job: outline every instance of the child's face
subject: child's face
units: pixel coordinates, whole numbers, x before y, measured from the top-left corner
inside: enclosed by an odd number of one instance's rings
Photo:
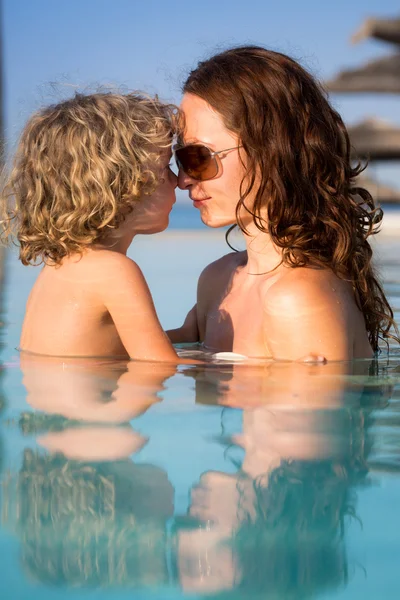
[[[171,152],[168,151],[162,154],[160,163],[156,167],[157,172],[160,183],[155,191],[150,195],[143,195],[135,206],[132,215],[132,227],[136,233],[147,234],[160,232],[166,229],[169,223],[169,215],[176,200],[175,189],[177,185],[177,178],[170,168]]]

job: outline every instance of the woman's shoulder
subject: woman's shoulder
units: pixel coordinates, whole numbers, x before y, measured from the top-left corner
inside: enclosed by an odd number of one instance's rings
[[[350,283],[338,277],[332,270],[319,268],[307,267],[298,267],[296,268],[287,268],[279,279],[271,286],[265,289],[265,295],[266,307],[270,306],[279,307],[283,310],[290,310],[296,313],[302,310],[304,306],[310,308],[315,305],[328,304],[340,305],[342,309],[347,305],[354,303],[352,287]]]
[[[209,306],[214,300],[224,294],[224,290],[228,287],[233,274],[238,266],[242,265],[246,260],[246,252],[232,252],[209,264],[202,272],[199,278],[197,289],[197,309],[202,314],[206,314]]]
[[[285,270],[280,278],[268,289],[263,289],[263,299],[264,329],[268,347],[275,358],[283,358],[296,361],[302,356],[310,354],[323,356],[328,360],[350,360],[353,356],[354,340],[362,324],[359,311],[356,306],[350,283],[340,279],[331,270],[297,267]]]
[[[216,278],[219,280],[225,276],[231,276],[232,272],[239,266],[245,263],[246,259],[246,251],[241,252],[231,252],[212,262],[204,268],[200,276],[199,283]]]

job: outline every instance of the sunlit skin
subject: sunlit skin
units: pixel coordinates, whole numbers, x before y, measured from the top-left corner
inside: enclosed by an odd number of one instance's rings
[[[28,299],[20,343],[22,350],[42,355],[63,356],[86,356],[132,358],[148,360],[177,362],[178,358],[159,322],[146,281],[138,265],[125,255],[134,237],[139,234],[150,234],[163,231],[168,225],[170,212],[175,201],[175,191],[177,179],[169,167],[170,153],[162,155],[162,163],[155,168],[161,169],[159,185],[153,194],[139,198],[134,208],[117,230],[112,230],[102,243],[86,249],[82,255],[72,255],[64,259],[59,266],[44,265]]]
[[[181,328],[168,332],[172,342],[199,341],[215,351],[231,351],[253,357],[298,360],[307,355],[322,356],[329,360],[350,360],[354,358],[367,358],[372,356],[363,317],[356,304],[351,285],[335,276],[331,271],[309,267],[291,268],[281,264],[281,250],[274,245],[268,234],[257,229],[250,215],[242,208],[241,216],[248,233],[245,237],[246,251],[226,255],[205,268],[199,279],[197,302]],[[214,179],[202,182],[196,181],[180,170],[178,178],[179,188],[187,191],[203,222],[212,228],[236,224],[236,208],[240,195],[240,184],[245,174],[246,156],[237,136],[226,128],[221,116],[204,100],[192,94],[185,94],[181,105],[185,118],[184,143],[196,142],[205,144],[216,152],[237,145],[237,149],[220,155],[222,168]],[[251,210],[254,197],[248,196],[244,202]]]

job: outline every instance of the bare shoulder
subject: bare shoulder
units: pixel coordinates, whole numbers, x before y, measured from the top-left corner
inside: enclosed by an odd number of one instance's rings
[[[120,297],[131,303],[142,302],[152,302],[151,297],[146,280],[138,264],[124,254],[107,250],[97,250],[86,253],[81,258],[69,265],[71,276],[78,279],[107,306],[111,302]]]
[[[220,281],[226,277],[230,277],[235,269],[241,264],[245,263],[245,252],[232,252],[216,260],[209,264],[202,272],[199,279],[199,285],[203,284],[212,283],[215,281]]]
[[[207,312],[208,308],[215,298],[220,296],[228,286],[232,276],[238,266],[244,263],[246,256],[246,252],[232,252],[209,264],[202,272],[198,280],[197,293],[197,301],[198,311],[204,316]]]
[[[89,252],[82,257],[82,261],[86,261],[86,265],[88,266],[91,264],[99,263],[106,267],[109,266],[112,268],[120,264],[123,267],[129,268],[130,265],[136,265],[135,261],[134,261],[124,254],[115,251],[104,249],[98,250],[93,250]]]
[[[107,250],[96,250],[84,255],[81,260],[76,264],[89,275],[92,282],[96,281],[100,284],[107,285],[112,281],[114,285],[117,281],[136,280],[141,281],[143,277],[142,271],[135,261],[120,253]]]
[[[302,267],[289,269],[270,287],[265,287],[263,294],[265,310],[280,311],[289,311],[294,315],[306,309],[327,307],[339,310],[351,308],[355,303],[350,284],[336,276],[332,271],[325,269],[303,268]]]
[[[350,284],[341,280],[330,271],[310,268],[295,268],[287,270],[272,286],[263,290],[264,325],[265,341],[273,357],[282,359],[297,360],[308,354],[323,355],[329,360],[348,360],[352,358],[356,330],[361,322],[362,317],[356,306]]]

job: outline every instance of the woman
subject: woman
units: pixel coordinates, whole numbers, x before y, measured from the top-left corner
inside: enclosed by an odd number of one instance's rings
[[[397,333],[392,311],[371,265],[372,252],[368,239],[383,216],[367,191],[354,185],[354,179],[362,169],[351,165],[349,138],[342,120],[329,104],[319,84],[297,63],[285,55],[258,47],[240,47],[223,52],[200,64],[189,76],[183,88],[182,110],[185,118],[184,134],[175,151],[179,170],[178,186],[188,192],[204,223],[211,227],[238,226],[244,234],[247,250],[229,254],[208,266],[199,278],[197,303],[180,329],[168,332],[173,342],[201,341],[207,347],[251,356],[295,360],[306,354],[325,356],[329,361],[371,357],[378,349],[378,338],[396,337],[388,333],[391,328]]]

